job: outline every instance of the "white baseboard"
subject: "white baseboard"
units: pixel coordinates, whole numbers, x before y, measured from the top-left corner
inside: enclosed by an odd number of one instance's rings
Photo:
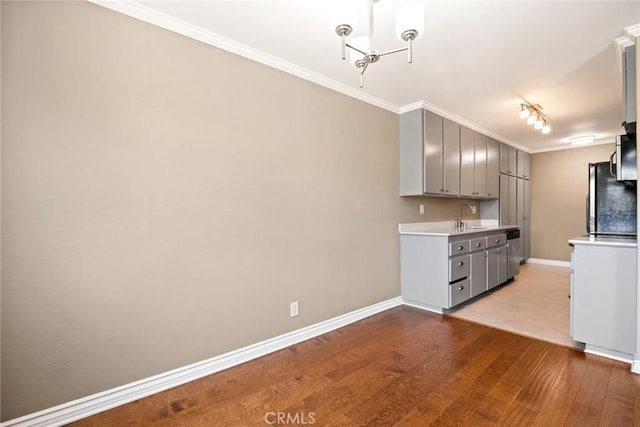
[[[343,315],[233,351],[212,358],[92,395],[1,423],[0,427],[49,427],[60,426],[142,398],[224,370],[334,330],[395,307],[403,305],[402,297],[396,297]]]
[[[631,365],[631,369],[633,372],[634,364],[633,356],[629,354],[596,346],[594,345],[586,344],[585,347],[584,352],[598,356],[607,358],[627,363]]]
[[[528,263],[535,264],[549,265],[551,266],[566,267],[571,267],[571,262],[567,261],[551,260],[535,258],[529,258],[525,261]]]
[[[633,360],[631,367],[631,370],[633,373],[640,374],[640,360]]]

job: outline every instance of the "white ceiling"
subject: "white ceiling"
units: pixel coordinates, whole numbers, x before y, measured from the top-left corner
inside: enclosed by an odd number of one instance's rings
[[[260,61],[396,112],[406,111],[421,105],[504,141],[534,152],[567,147],[569,137],[587,134],[597,135],[596,143],[611,142],[622,132],[622,88],[618,38],[638,33],[640,18],[640,1],[422,1],[425,6],[425,32],[414,44],[414,63],[408,65],[404,52],[386,56],[365,71],[365,88],[359,89],[359,73],[349,62],[340,60],[340,40],[330,25],[331,18],[345,2],[355,2],[361,11],[359,29],[350,37],[367,34],[367,0],[351,0],[133,1],[90,0],[100,4]],[[405,46],[394,37],[395,10],[407,0],[380,0],[375,6],[374,49],[382,51]],[[541,105],[553,130],[544,136],[517,117],[521,100]]]

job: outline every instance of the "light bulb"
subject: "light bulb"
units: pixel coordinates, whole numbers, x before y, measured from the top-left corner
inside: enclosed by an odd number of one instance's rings
[[[550,133],[551,129],[549,125],[545,124],[542,128],[541,132],[543,133],[541,134],[546,134]]]
[[[360,36],[353,39],[349,44],[354,47],[364,52],[368,51],[369,42],[369,38],[365,36]],[[352,49],[348,49],[349,57],[349,61],[355,66],[356,61],[364,58],[364,55]]]
[[[535,122],[534,123],[534,129],[538,130],[542,128],[544,124],[544,121],[538,116]]]
[[[536,121],[536,117],[533,115],[529,115],[527,119],[527,124],[531,125],[535,123]]]
[[[521,119],[525,119],[529,117],[531,114],[530,110],[523,105],[522,104],[521,109],[519,115],[519,116]]]

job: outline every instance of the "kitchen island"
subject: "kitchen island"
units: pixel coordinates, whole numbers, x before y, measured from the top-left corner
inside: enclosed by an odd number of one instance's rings
[[[585,344],[585,351],[629,362],[633,359],[636,345],[636,294],[637,244],[635,237],[580,236],[568,241],[573,248],[572,259],[570,322],[570,335],[574,340]]]
[[[453,222],[436,222],[401,224],[399,228],[401,249],[401,292],[405,304],[435,312],[441,313],[509,281],[515,273],[509,268],[507,231],[518,227],[510,226],[499,226],[496,221],[469,221],[464,228],[456,227]]]

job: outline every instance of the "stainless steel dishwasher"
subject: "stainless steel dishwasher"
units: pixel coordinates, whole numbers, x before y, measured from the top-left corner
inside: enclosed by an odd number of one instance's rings
[[[515,275],[519,274],[519,268],[521,260],[520,237],[520,228],[514,228],[506,230],[506,235],[508,250],[508,274],[507,279],[512,279]]]

